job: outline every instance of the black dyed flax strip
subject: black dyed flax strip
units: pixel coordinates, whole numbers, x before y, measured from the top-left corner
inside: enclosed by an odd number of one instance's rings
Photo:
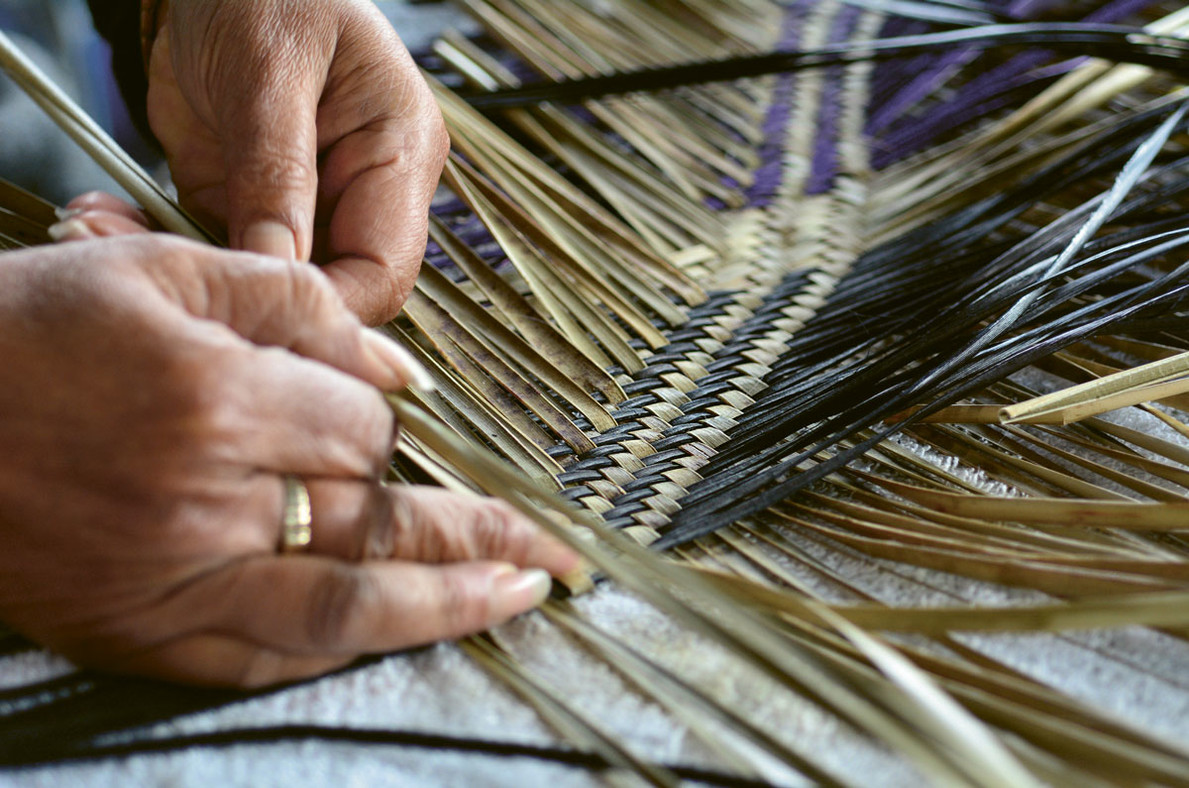
[[[948,237],[937,238],[935,227],[865,255],[823,310],[811,319],[766,381],[771,384],[703,471],[705,478],[689,491],[656,547],[661,549],[683,543],[768,508],[854,459],[913,420],[885,428],[853,448],[835,453],[836,443],[903,409],[929,402],[917,419],[1075,342],[1186,309],[1186,265],[1164,276],[1145,277],[1142,266],[1185,244],[1186,221],[1148,220],[1148,241],[1134,227],[1084,244],[1073,258],[1065,247],[1076,242],[1097,203],[1091,202],[997,256],[994,245],[981,249],[981,238],[1020,213],[1019,205],[1035,200],[1042,173],[990,207],[967,212],[947,223]],[[1139,122],[1127,122],[1127,142],[1112,138],[1102,158],[1087,163],[1085,150],[1054,166],[1049,176],[1062,185],[1117,171],[1118,160],[1130,158],[1112,192],[1136,188],[1147,170],[1142,150],[1148,139],[1160,139],[1172,124],[1185,128],[1183,108],[1170,114],[1167,106],[1160,111],[1168,117],[1157,132],[1150,130],[1160,118],[1148,112]],[[1172,195],[1183,195],[1189,161],[1177,161],[1165,172],[1180,175],[1179,182],[1130,197],[1114,211],[1113,222],[1158,212]],[[889,328],[912,326],[891,341],[852,335],[839,315],[884,314]],[[864,355],[860,362],[836,367],[803,367],[806,356],[823,353],[814,340],[838,352]],[[925,302],[920,301],[917,276],[903,273],[924,270],[936,277]],[[807,470],[803,465],[822,453],[834,455]],[[1057,270],[1043,271],[1052,259],[1068,261]],[[953,252],[967,254],[955,266]]]
[[[610,499],[612,506],[603,516],[610,527],[624,527],[637,523],[633,516],[647,508],[642,501],[654,494],[653,486],[668,480],[665,474],[682,467],[679,461],[690,457],[681,447],[697,439],[691,433],[706,426],[714,414],[707,409],[721,404],[723,392],[739,390],[731,381],[738,376],[737,367],[747,362],[746,353],[755,348],[755,342],[771,329],[771,323],[802,294],[808,281],[808,274],[802,271],[790,274],[764,297],[762,304],[734,330],[730,339],[713,354],[714,361],[707,365],[707,375],[695,381],[696,388],[686,394],[689,400],[679,407],[681,413],[652,445],[657,452],[642,459],[645,468],[635,472],[633,481],[622,486],[622,493]],[[660,376],[676,369],[669,365],[697,347],[697,341],[708,337],[706,326],[719,326],[715,318],[726,314],[726,308],[736,303],[737,292],[726,291],[711,294],[708,301],[692,310],[686,324],[669,334],[670,343],[648,358],[648,365],[623,387],[631,396],[611,413],[618,423],[617,427],[594,437],[596,448],[583,454],[558,476],[558,481],[567,487],[562,493],[573,500],[599,494],[586,483],[603,481],[602,470],[614,465],[611,455],[627,452],[626,443],[637,439],[635,434],[646,426],[638,420],[651,414],[646,408],[661,400],[654,390],[668,385]]]
[[[624,444],[637,439],[637,433],[648,428],[640,419],[654,416],[647,408],[662,401],[656,390],[670,385],[660,376],[676,370],[671,363],[698,349],[697,341],[709,338],[706,327],[718,325],[716,319],[727,314],[727,308],[736,304],[737,291],[721,291],[710,294],[707,300],[690,311],[688,321],[668,334],[669,343],[648,358],[648,366],[633,375],[633,380],[622,387],[629,397],[611,412],[618,426],[591,437],[597,447],[583,454],[556,478],[565,487],[562,494],[574,501],[592,495],[604,497],[587,483],[604,481],[603,469],[616,465],[611,456],[629,451]],[[663,439],[652,444],[656,452],[643,459],[645,467],[624,489],[624,493],[611,499],[614,508],[603,516],[613,528],[635,524],[628,516],[645,508],[639,501],[649,491],[648,486],[663,479],[663,474],[680,467],[677,461],[690,456],[680,446],[694,438],[688,436],[689,428],[668,431]],[[725,386],[720,375],[711,374],[709,380],[687,395],[692,399],[682,407],[683,413],[706,405],[709,397],[716,404]],[[579,423],[589,431],[590,424]]]
[[[954,47],[979,48],[1030,46],[1146,66],[1182,74],[1189,73],[1189,42],[1174,37],[1153,34],[1131,27],[1082,23],[1023,23],[979,26],[957,30],[843,44],[811,50],[770,53],[660,67],[498,91],[466,97],[466,101],[478,111],[491,112],[528,107],[546,102],[573,103],[609,95],[669,89],[689,85],[725,81],[828,66],[903,57]]]
[[[89,743],[64,747],[47,760],[39,753],[16,754],[0,761],[0,767],[17,768],[55,763],[88,761],[137,755],[159,754],[197,747],[217,749],[292,741],[318,741],[347,743],[364,746],[382,746],[440,750],[466,755],[509,758],[527,758],[595,771],[605,771],[612,766],[596,753],[565,748],[411,731],[311,725],[307,724],[227,729],[208,733],[169,737],[145,737],[114,744]],[[682,765],[664,765],[666,769],[683,779],[711,785],[763,788],[768,782],[704,768]]]
[[[1065,237],[1055,233],[1028,248],[1014,247],[1008,255],[1001,244],[989,244],[969,234],[961,219],[977,224],[984,234],[999,229],[1019,214],[1026,199],[1041,199],[1052,190],[1043,188],[1046,181],[1063,185],[1106,171],[1135,151],[1135,135],[1150,128],[1147,123],[1130,125],[1131,143],[1094,157],[1095,171],[1085,171],[1077,159],[1073,163],[1078,179],[1064,178],[1060,164],[1021,185],[1014,193],[998,199],[991,211],[974,212],[949,223],[949,236],[968,236],[957,249],[933,230],[909,236],[862,256],[823,309],[800,331],[765,381],[770,386],[732,434],[732,440],[711,462],[707,471],[712,473],[745,458],[771,447],[773,443],[868,399],[873,392],[889,393],[880,383],[891,380],[907,366],[931,355],[950,355],[961,348],[984,317],[1015,302],[1027,280],[1012,281],[1011,272],[1057,252]],[[1185,179],[1180,177],[1178,186],[1161,189],[1122,209],[1118,218],[1185,193]],[[867,353],[861,362],[842,369],[838,362],[858,352]],[[893,335],[901,339],[883,353],[873,349]],[[1111,268],[1100,268],[1099,278],[1112,273]]]
[[[192,687],[81,670],[64,676],[32,684],[0,690],[0,767],[28,766],[84,757],[84,753],[117,736],[125,736],[134,741],[138,731],[157,723],[284,691],[316,679],[251,691]],[[336,673],[347,673],[378,662],[383,656],[362,657]]]

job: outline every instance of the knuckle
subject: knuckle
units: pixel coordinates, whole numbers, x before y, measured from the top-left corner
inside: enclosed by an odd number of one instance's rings
[[[532,530],[526,527],[520,514],[505,501],[483,500],[474,515],[474,533],[481,554],[515,561],[524,557],[528,554],[532,536]]]
[[[244,151],[245,159],[241,162],[237,162],[234,171],[237,175],[229,187],[236,192],[254,194],[312,193],[317,188],[317,175],[315,163],[291,150],[270,146],[252,151]]]
[[[315,266],[292,263],[285,266],[288,277],[291,304],[301,314],[333,317],[339,319],[347,320],[349,314],[343,305],[339,296],[328,278]]]
[[[293,342],[299,345],[323,345],[327,342],[343,345],[357,340],[355,333],[359,327],[358,321],[343,303],[341,298],[329,280],[317,266],[286,261],[270,283],[274,296],[267,314],[256,318],[274,326],[285,326]]]
[[[451,142],[447,128],[440,112],[435,105],[431,118],[427,123],[427,150],[430,151],[432,157],[431,161],[439,170],[443,167],[449,155],[451,147]]]
[[[419,168],[423,169],[427,180],[436,180],[448,157],[451,145],[448,130],[438,105],[431,92],[427,88],[412,91],[412,107],[401,117],[409,119],[402,122],[402,136],[407,142],[408,146],[407,150],[411,152],[410,160]]]
[[[489,600],[486,595],[476,593],[472,584],[467,582],[463,575],[446,572],[439,575],[439,581],[436,587],[438,619],[450,635],[459,635],[480,629],[487,624],[490,608]]]
[[[332,446],[341,469],[357,479],[376,483],[384,476],[389,459],[387,444],[392,425],[381,408],[384,404],[382,396],[362,381],[346,376],[339,376],[334,391],[326,391],[326,405],[342,410],[347,409],[354,415],[348,423],[337,419],[326,423],[342,425],[326,433],[328,448]]]
[[[407,488],[403,485],[392,485],[384,488],[387,499],[388,515],[394,542],[399,542],[409,533],[412,514],[411,505],[407,497]]]
[[[450,139],[447,127],[438,103],[428,85],[419,75],[414,75],[404,81],[396,92],[399,97],[392,102],[392,110],[389,115],[390,121],[395,121],[398,132],[392,139],[402,141],[390,156],[397,159],[404,158],[412,165],[425,171],[426,178],[435,181],[450,152]]]
[[[366,560],[390,557],[395,550],[396,534],[395,510],[381,487],[377,485],[368,485],[371,487],[362,517],[361,537],[357,549],[352,557],[358,560]]]
[[[173,268],[180,266],[188,266],[192,263],[191,253],[194,246],[193,242],[178,236],[162,233],[142,235],[131,235],[119,238],[111,243],[120,245],[125,253],[121,257],[147,269],[151,272],[160,267]]]
[[[210,250],[192,240],[165,233],[134,233],[115,238],[108,242],[121,251],[120,261],[126,270],[135,270],[166,297],[184,306],[190,311],[201,314],[209,300],[204,267],[211,259]]]
[[[305,623],[307,636],[313,645],[336,649],[349,646],[356,634],[364,629],[364,623],[372,618],[379,605],[381,593],[377,580],[369,573],[350,565],[337,565],[319,578],[311,589]]]
[[[426,563],[435,563],[440,560],[441,546],[428,523],[422,522],[419,511],[407,490],[402,486],[387,487],[389,500],[389,531],[392,542],[391,554],[398,553],[405,557],[414,557],[419,561]]]
[[[369,455],[373,458],[375,479],[382,478],[387,470],[392,458],[396,430],[395,417],[383,394],[376,389],[367,393],[371,403],[369,410],[371,416],[365,436],[369,450]]]
[[[237,436],[247,434],[249,425],[245,424],[245,410],[241,401],[244,394],[233,382],[236,377],[225,360],[212,358],[181,357],[170,363],[164,377],[186,432],[195,443],[211,445],[227,445],[236,443]]]

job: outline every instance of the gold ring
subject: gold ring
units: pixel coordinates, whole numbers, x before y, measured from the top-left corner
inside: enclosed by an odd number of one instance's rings
[[[308,488],[298,477],[286,474],[283,478],[284,488],[284,499],[282,515],[282,527],[280,545],[281,552],[288,553],[298,552],[308,549],[311,539],[312,513]]]

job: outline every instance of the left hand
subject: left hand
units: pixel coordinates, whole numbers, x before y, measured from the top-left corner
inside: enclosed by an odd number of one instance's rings
[[[384,16],[367,0],[162,0],[149,61],[148,114],[152,130],[164,148],[182,205],[212,230],[225,230],[231,248],[319,263],[349,307],[368,325],[392,319],[408,297],[424,251],[428,209],[448,148],[448,138],[437,106],[417,67]]]

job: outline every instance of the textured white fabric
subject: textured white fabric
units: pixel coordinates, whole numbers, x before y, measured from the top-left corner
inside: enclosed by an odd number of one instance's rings
[[[304,742],[191,751],[0,773],[2,786],[290,786],[298,785],[369,786],[582,786],[602,783],[580,770],[521,758],[509,759],[393,747]],[[561,744],[531,708],[476,666],[454,645],[441,645],[287,691],[158,726],[158,733],[211,731],[227,727],[295,723],[381,727],[536,744]],[[740,666],[629,595],[613,587],[603,587],[575,604],[586,617],[795,746],[820,758],[825,767],[857,784],[919,786],[921,779],[910,766],[818,708]],[[959,635],[961,642],[1150,732],[1180,743],[1189,742],[1189,645],[1149,629],[1131,628],[1116,631],[1041,635]],[[715,763],[715,757],[685,726],[636,693],[602,661],[565,640],[535,613],[500,630],[501,643],[607,732],[649,759],[694,765]],[[827,550],[805,539],[803,547],[873,596],[893,604],[947,604],[977,600],[988,603],[1035,601],[1036,595],[873,560],[844,549]],[[411,46],[422,44],[433,29],[468,22],[442,7],[415,8],[381,2]],[[42,652],[0,660],[0,687],[16,686],[69,671],[68,663]],[[797,778],[774,769],[766,777],[796,785]],[[1130,424],[1168,434],[1154,419]],[[821,583],[808,574],[805,583]]]

